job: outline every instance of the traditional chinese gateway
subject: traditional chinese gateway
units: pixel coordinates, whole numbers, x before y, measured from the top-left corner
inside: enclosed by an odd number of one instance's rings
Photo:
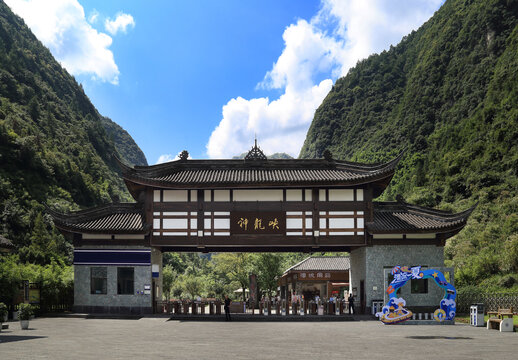
[[[136,202],[111,204],[65,215],[49,210],[58,228],[73,241],[75,286],[74,299],[75,310],[83,312],[151,313],[154,301],[161,299],[162,251],[205,252],[301,252],[350,251],[349,285],[363,311],[369,311],[373,301],[383,301],[392,266],[402,264],[444,268],[443,249],[445,241],[463,228],[472,209],[456,214],[411,205],[401,200],[397,202],[375,202],[392,179],[401,155],[386,163],[364,164],[334,160],[328,152],[324,159],[300,159],[278,160],[268,159],[256,145],[243,160],[189,160],[185,151],[178,160],[159,165],[130,167],[120,162],[122,177]],[[438,301],[442,295],[439,288],[428,288],[426,280],[419,280],[409,288],[402,288],[403,295],[409,304],[425,307]]]

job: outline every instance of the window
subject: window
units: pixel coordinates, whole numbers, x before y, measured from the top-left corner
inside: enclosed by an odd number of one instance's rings
[[[125,294],[134,295],[134,268],[121,267],[117,269],[117,282],[118,294]]]
[[[107,294],[107,267],[91,267],[91,294]]]
[[[411,282],[411,293],[414,294],[424,294],[428,293],[428,279],[412,279]]]

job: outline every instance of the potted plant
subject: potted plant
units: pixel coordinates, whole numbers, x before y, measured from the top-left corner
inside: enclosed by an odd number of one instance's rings
[[[8,312],[7,306],[4,303],[0,302],[0,332],[2,329],[2,323],[7,320],[7,316]]]
[[[19,316],[21,328],[22,330],[26,330],[28,329],[30,317],[33,315],[33,310],[31,305],[29,304],[22,303],[19,307]]]

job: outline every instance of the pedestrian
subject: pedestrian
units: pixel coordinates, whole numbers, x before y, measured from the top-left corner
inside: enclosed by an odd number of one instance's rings
[[[355,312],[354,309],[354,297],[352,292],[351,292],[348,298],[349,310],[349,314],[351,314]]]
[[[225,294],[224,307],[225,314],[226,320],[227,321],[231,321],[230,312],[230,307],[231,301],[227,294],[226,296]]]

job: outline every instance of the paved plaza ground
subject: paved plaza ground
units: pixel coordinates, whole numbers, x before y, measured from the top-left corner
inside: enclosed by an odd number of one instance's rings
[[[452,326],[385,326],[377,321],[322,322],[225,322],[169,321],[165,318],[146,317],[138,320],[63,318],[40,318],[30,321],[30,330],[22,331],[18,322],[9,322],[10,329],[0,332],[0,359],[187,359],[396,359],[509,359],[518,356],[518,333],[502,333],[460,324]]]

